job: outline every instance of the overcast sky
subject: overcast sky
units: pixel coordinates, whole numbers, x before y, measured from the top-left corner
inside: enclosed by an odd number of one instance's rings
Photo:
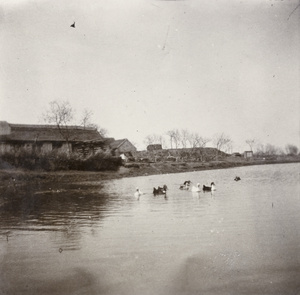
[[[254,138],[264,144],[269,143],[282,148],[288,143],[299,145],[300,45],[300,13],[299,0],[214,0],[159,1],[155,0],[49,0],[0,0],[0,119],[13,123],[33,124],[40,123],[41,115],[53,100],[68,100],[79,116],[85,108],[93,111],[93,122],[108,130],[108,135],[117,139],[126,138],[135,143],[139,149],[145,148],[143,141],[146,136],[153,133],[163,135],[169,130],[176,128],[198,133],[202,136],[212,138],[215,134],[223,132],[233,139],[233,151],[243,151],[250,148],[245,144],[245,139]],[[76,28],[69,27],[75,20]]]

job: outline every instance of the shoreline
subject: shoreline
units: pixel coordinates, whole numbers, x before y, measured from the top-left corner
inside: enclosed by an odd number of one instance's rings
[[[57,182],[61,184],[83,182],[111,180],[114,179],[164,174],[179,173],[220,169],[225,169],[248,166],[259,165],[281,164],[288,163],[299,163],[300,159],[296,159],[292,160],[280,160],[258,161],[228,161],[226,160],[203,163],[195,162],[167,162],[145,163],[129,163],[122,166],[116,171],[73,171],[75,170],[50,172],[40,171],[28,171],[20,169],[0,169],[0,179],[1,183],[0,188],[0,193],[3,193],[3,187],[7,187],[13,183],[24,184],[48,183]]]
[[[294,160],[277,161],[279,160],[265,161],[216,161],[207,163],[191,162],[184,162],[180,163],[176,162],[140,163],[131,163],[126,166],[136,166],[134,167],[127,167],[121,166],[118,171],[93,172],[89,171],[58,171],[54,172],[34,171],[27,171],[19,169],[0,169],[0,208],[11,200],[17,198],[21,198],[33,195],[38,191],[43,191],[51,194],[63,191],[67,189],[71,189],[80,192],[82,187],[98,187],[103,185],[103,181],[107,181],[115,179],[144,176],[179,173],[210,170],[226,169],[257,165],[287,164],[299,163],[300,159],[292,159]],[[138,169],[136,165],[140,166]]]

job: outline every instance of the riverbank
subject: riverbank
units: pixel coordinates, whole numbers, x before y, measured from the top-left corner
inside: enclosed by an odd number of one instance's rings
[[[285,163],[289,163],[300,162],[300,159],[286,160],[269,160],[271,161],[262,160],[250,161],[229,159],[228,160],[205,162],[167,162],[145,163],[128,163],[121,167],[116,171],[95,172],[85,171],[58,171],[54,172],[32,171],[27,171],[19,169],[10,169],[0,170],[0,193],[3,193],[7,187],[13,187],[31,184],[35,185],[43,183],[55,183],[60,184],[84,182],[91,182],[130,177],[145,176],[150,175],[163,174],[178,173],[216,169],[222,169],[253,165],[259,165]]]

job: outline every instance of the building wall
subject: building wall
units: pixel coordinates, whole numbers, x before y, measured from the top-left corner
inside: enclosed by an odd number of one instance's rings
[[[67,143],[63,143],[59,149],[58,147],[58,151],[62,153],[66,153],[70,152],[68,151],[72,152],[72,145],[70,144],[69,143],[70,149],[69,151],[68,144]]]
[[[11,150],[11,145],[6,143],[0,143],[0,154],[5,154],[3,153],[10,152]]]
[[[40,143],[27,142],[23,142],[21,143],[16,144],[4,143],[0,143],[0,154],[2,154],[8,152],[12,152],[14,153],[19,151],[22,149],[24,149],[29,152],[35,150],[36,152],[47,153],[53,151],[51,150],[56,150],[59,152],[64,153],[68,153],[69,151],[67,143],[60,144],[55,147],[52,146],[54,145],[50,142]],[[72,153],[72,148],[70,143],[70,148]]]
[[[11,133],[11,128],[7,122],[5,121],[0,121],[0,135],[7,135]]]
[[[244,154],[244,158],[249,159],[249,158],[253,158],[253,152],[251,151],[245,151]]]
[[[52,143],[48,142],[50,143],[44,143],[41,147],[41,153],[47,153],[52,151]]]

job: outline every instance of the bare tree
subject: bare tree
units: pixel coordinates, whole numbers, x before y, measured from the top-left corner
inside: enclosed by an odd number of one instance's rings
[[[216,147],[216,155],[218,159],[218,151],[220,151],[225,147],[229,145],[232,141],[230,137],[223,133],[219,134],[216,134],[214,137],[213,142]]]
[[[168,137],[169,135],[170,141],[170,146],[172,150],[173,147],[173,141],[176,135],[174,130],[170,130],[168,131],[167,132]]]
[[[45,122],[53,124],[53,123],[57,125],[58,126],[66,126],[66,125],[71,123],[74,117],[74,111],[68,101],[64,101],[60,102],[56,101],[51,101],[49,104],[49,108],[43,116]]]
[[[178,148],[181,140],[181,135],[178,129],[177,129],[175,130],[174,131],[174,137],[173,137],[176,149]]]
[[[165,145],[165,140],[163,136],[161,135],[155,135],[155,141],[160,144],[161,144],[162,147],[166,146]]]
[[[248,139],[245,141],[249,146],[251,151],[253,151],[253,148],[255,144],[255,139]]]
[[[218,150],[223,150],[221,149],[225,147],[225,145],[226,145],[232,141],[230,138],[230,137],[223,133],[215,135],[214,139],[213,140],[214,145],[215,145]]]
[[[227,143],[226,143],[224,147],[224,151],[229,154],[233,153],[232,152],[233,146],[233,142],[231,141]]]
[[[69,139],[70,135],[69,131],[68,126],[72,121],[74,117],[74,111],[68,101],[64,101],[60,102],[56,101],[51,101],[49,104],[49,108],[43,116],[45,122],[56,125],[62,137],[66,140],[69,153],[71,152],[71,148],[69,144]]]
[[[198,139],[198,143],[199,147],[205,148],[207,144],[207,143],[211,141],[211,139],[204,137],[199,137]]]
[[[191,148],[195,148],[200,146],[201,138],[201,136],[197,133],[190,133],[187,138],[187,142],[188,141]]]
[[[287,144],[285,148],[287,155],[292,155],[294,156],[298,154],[299,150],[297,146],[291,144]]]
[[[154,144],[155,140],[153,135],[147,135],[144,140],[145,145],[147,146],[153,144]]]
[[[205,148],[207,144],[210,140],[211,139],[200,136],[197,134],[195,135],[196,145],[198,148],[199,146],[199,151],[201,159],[201,161],[204,161],[206,157],[206,152]]]
[[[183,148],[186,148],[187,147],[187,143],[190,136],[190,135],[187,129],[182,129],[181,132],[180,140]]]
[[[278,154],[278,148],[271,144],[267,144],[265,148],[265,154],[271,156]]]
[[[256,155],[259,156],[264,156],[265,152],[265,148],[263,144],[262,143],[258,143],[257,146],[256,151]]]
[[[84,109],[82,114],[80,125],[84,127],[84,128],[86,127],[90,127],[91,124],[92,126],[91,119],[92,115],[93,117],[93,112],[90,110]]]
[[[98,125],[91,122],[91,119],[93,115],[93,111],[86,109],[84,109],[82,115],[81,119],[80,120],[80,125],[84,127],[84,128],[88,127],[96,129],[103,137],[107,136],[108,132],[107,129],[103,128],[102,128]]]
[[[108,130],[104,128],[101,128],[99,125],[95,124],[88,124],[86,127],[94,128],[95,129],[99,132],[102,137],[106,137],[108,134]]]

